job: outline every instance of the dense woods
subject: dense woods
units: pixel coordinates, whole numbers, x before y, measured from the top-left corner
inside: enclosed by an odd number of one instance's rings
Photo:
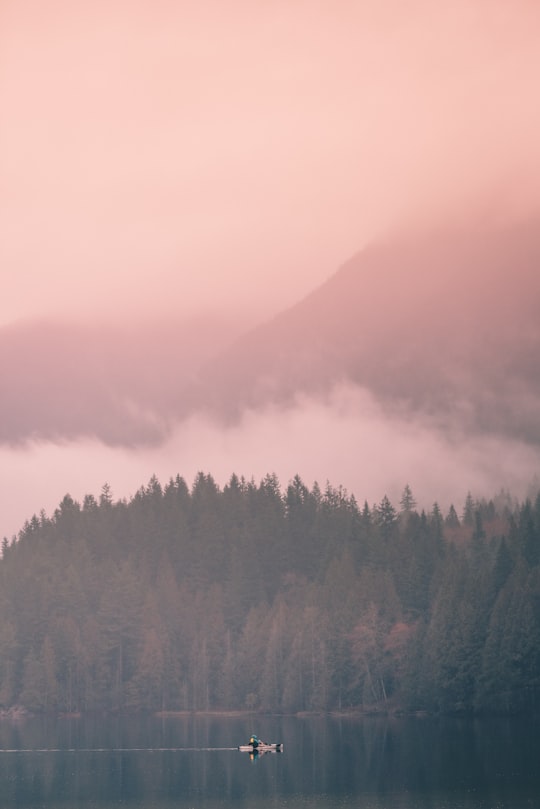
[[[240,709],[280,712],[347,710],[423,710],[443,712],[512,712],[536,710],[540,703],[540,495],[520,504],[503,492],[488,502],[467,495],[462,508],[443,513],[436,503],[430,512],[418,511],[412,489],[406,485],[398,505],[385,496],[379,504],[361,506],[343,488],[310,489],[296,476],[285,489],[272,474],[258,483],[233,476],[222,490],[210,475],[199,473],[190,489],[180,476],[163,486],[154,477],[128,501],[115,501],[107,485],[98,499],[88,494],[81,505],[67,495],[52,516],[33,516],[13,542],[3,541],[0,568],[0,706],[22,705],[33,711],[205,710]]]

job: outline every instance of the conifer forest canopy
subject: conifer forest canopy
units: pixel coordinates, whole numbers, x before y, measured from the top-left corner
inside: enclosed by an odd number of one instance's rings
[[[180,476],[164,486],[154,477],[129,500],[114,501],[106,485],[98,499],[88,494],[81,505],[67,494],[52,516],[32,517],[11,544],[4,538],[0,566],[0,711],[16,704],[35,712],[246,710],[274,712],[373,710],[454,712],[528,712],[538,709],[540,690],[540,494],[520,503],[504,492],[488,501],[466,496],[462,509],[419,511],[410,486],[405,486],[399,505],[384,497],[378,505],[360,505],[342,488],[308,489],[298,475],[284,489],[271,473],[257,484],[233,475],[222,490],[210,475],[199,473],[190,488]]]

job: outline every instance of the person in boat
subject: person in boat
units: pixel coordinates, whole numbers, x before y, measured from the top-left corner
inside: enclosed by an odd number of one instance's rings
[[[260,746],[265,746],[265,743],[261,740],[254,734],[252,734],[250,738],[249,743],[253,748],[255,750]]]

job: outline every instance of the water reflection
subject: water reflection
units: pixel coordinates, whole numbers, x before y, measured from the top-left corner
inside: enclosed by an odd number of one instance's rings
[[[111,809],[118,806],[162,809],[245,807],[297,809],[333,809],[351,807],[370,809],[528,809],[536,805],[540,794],[538,726],[535,722],[413,719],[344,719],[273,717],[188,717],[165,718],[141,717],[134,719],[33,719],[17,724],[0,722],[0,805],[9,809],[49,809]],[[266,739],[285,742],[284,752],[268,754],[253,759],[234,749],[254,732]]]

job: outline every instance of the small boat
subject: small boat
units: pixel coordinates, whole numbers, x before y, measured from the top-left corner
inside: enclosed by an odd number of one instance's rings
[[[252,744],[242,745],[238,746],[238,750],[242,752],[258,753],[275,752],[282,752],[283,748],[283,743],[278,743],[266,744],[260,743],[256,746]]]

